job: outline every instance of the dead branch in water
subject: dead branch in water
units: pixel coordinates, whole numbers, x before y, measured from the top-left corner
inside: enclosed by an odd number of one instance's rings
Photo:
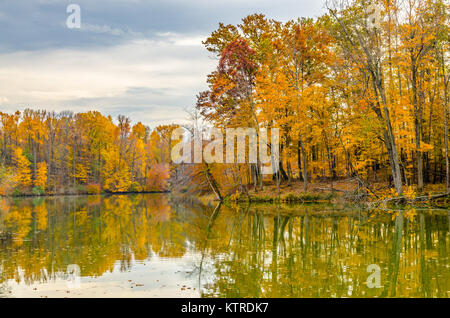
[[[422,196],[413,198],[409,198],[404,196],[396,197],[368,203],[369,207],[377,207],[381,205],[392,204],[411,204],[423,202],[430,202],[435,201],[442,198],[450,198],[450,193],[441,193],[443,194],[438,194],[430,196]]]
[[[329,188],[323,188],[317,187],[312,189],[314,190],[312,191],[319,191],[326,192],[324,191],[339,192],[346,193],[347,191],[342,190],[331,187]]]

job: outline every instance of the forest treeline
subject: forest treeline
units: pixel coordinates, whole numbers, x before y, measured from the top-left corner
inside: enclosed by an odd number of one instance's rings
[[[281,158],[279,175],[272,182],[289,182],[300,180],[305,191],[311,188],[310,183],[317,180],[329,180],[352,177],[366,187],[371,181],[388,184],[398,196],[411,189],[420,193],[427,183],[449,183],[448,133],[449,35],[449,2],[438,0],[390,0],[376,1],[354,0],[350,1],[327,1],[328,13],[316,19],[302,18],[285,22],[276,21],[259,14],[249,15],[238,25],[221,25],[202,43],[218,60],[217,69],[206,78],[210,89],[199,94],[196,110],[203,120],[221,129],[232,127],[251,127],[257,130],[276,127],[280,129]],[[210,178],[216,176],[214,184],[230,189],[237,185],[241,189],[263,189],[269,179],[262,176],[260,163],[249,165],[203,165],[196,175],[203,178],[205,186],[211,185]]]
[[[112,193],[129,192],[164,191],[168,189],[168,181],[170,174],[170,168],[167,164],[170,150],[167,144],[167,137],[176,126],[159,126],[153,130],[139,122],[132,126],[130,119],[124,116],[118,116],[116,124],[110,116],[106,117],[95,111],[74,114],[68,111],[59,113],[28,109],[12,114],[0,113],[0,195],[14,195],[71,194],[84,193],[95,194],[103,191]]]

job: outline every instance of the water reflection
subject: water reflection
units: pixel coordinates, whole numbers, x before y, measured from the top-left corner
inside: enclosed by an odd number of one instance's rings
[[[100,292],[95,295],[112,296],[107,292],[113,286],[118,287],[114,296],[233,297],[450,297],[449,254],[449,215],[447,211],[377,211],[363,212],[354,208],[318,205],[280,206],[261,205],[233,207],[220,206],[216,207],[193,206],[171,201],[167,195],[102,196],[45,198],[9,201],[0,199],[0,296],[33,296],[33,290],[45,290],[50,295],[52,290],[67,290],[57,284],[67,279],[66,267],[76,263],[81,270],[82,282],[78,295],[85,295],[94,288]],[[367,269],[372,263],[381,267],[381,288],[369,288],[366,283],[369,275]],[[145,284],[129,283],[141,279]]]

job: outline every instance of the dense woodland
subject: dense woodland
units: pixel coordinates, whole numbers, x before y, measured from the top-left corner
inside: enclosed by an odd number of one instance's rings
[[[395,0],[371,1],[356,0],[352,1],[327,1],[328,14],[314,20],[303,18],[283,23],[256,14],[245,17],[239,25],[221,25],[204,42],[205,47],[219,59],[217,69],[208,76],[209,90],[199,94],[197,109],[203,119],[219,128],[236,127],[252,127],[256,129],[278,127],[280,131],[281,153],[280,174],[273,179],[272,183],[301,181],[306,192],[313,181],[355,178],[363,187],[370,188],[370,182],[384,183],[391,188],[394,195],[401,195],[406,192],[422,192],[426,184],[445,183],[449,183],[448,140],[449,28],[448,2],[438,0]],[[231,188],[235,185],[253,185],[255,190],[262,189],[267,182],[260,174],[261,164],[252,165],[204,166],[203,171],[216,171],[217,183]],[[374,15],[376,11],[369,4],[376,4],[380,10],[379,19]]]
[[[245,17],[239,25],[220,25],[204,42],[205,47],[218,61],[217,69],[207,77],[209,89],[199,94],[197,104],[191,115],[193,122],[189,129],[214,126],[220,129],[236,127],[251,127],[257,129],[280,128],[280,173],[263,178],[260,160],[255,164],[205,164],[170,166],[171,133],[176,125],[158,127],[152,131],[140,123],[132,126],[128,118],[120,116],[116,122],[96,112],[78,114],[66,113],[59,114],[28,110],[14,114],[1,114],[0,134],[0,190],[2,194],[27,191],[57,193],[84,187],[90,191],[135,192],[167,189],[169,173],[172,177],[172,183],[188,189],[212,189],[219,198],[235,191],[263,190],[266,185],[301,182],[303,191],[309,191],[311,182],[353,178],[369,190],[371,183],[385,183],[396,196],[408,191],[422,192],[427,184],[446,183],[449,190],[448,128],[449,110],[449,3],[443,0],[425,0],[339,1],[327,1],[328,13],[316,19],[303,18],[281,22],[256,14]],[[375,2],[380,10],[379,20],[368,8]]]
[[[124,116],[119,116],[116,125],[111,117],[106,117],[97,112],[78,113],[64,112],[57,114],[53,112],[37,111],[27,109],[22,113],[8,114],[0,113],[1,126],[0,155],[0,194],[5,195],[36,194],[65,194],[84,193],[95,194],[103,191],[115,193],[126,192],[166,191],[170,167],[166,164],[169,150],[164,141],[166,137],[175,126],[160,126],[152,131],[141,123],[131,125],[130,119]]]

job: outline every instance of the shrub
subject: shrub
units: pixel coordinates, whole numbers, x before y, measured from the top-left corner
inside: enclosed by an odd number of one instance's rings
[[[10,169],[4,168],[4,167],[0,165],[0,196],[4,196],[11,195],[14,190],[15,186],[15,176]]]
[[[294,202],[299,201],[299,197],[297,196],[293,193],[289,193],[285,195],[281,198],[282,201],[287,202]]]
[[[139,184],[138,182],[132,182],[130,186],[130,192],[136,192],[134,193],[141,192],[142,192],[142,188]]]
[[[95,184],[91,183],[93,184],[88,184],[86,187],[86,193],[92,195],[96,194],[100,194],[101,192],[101,188],[99,184]]]
[[[32,194],[36,196],[41,196],[45,194],[45,190],[40,186],[36,186],[32,188]]]
[[[86,186],[84,185],[76,185],[76,194],[82,194],[87,193]]]

